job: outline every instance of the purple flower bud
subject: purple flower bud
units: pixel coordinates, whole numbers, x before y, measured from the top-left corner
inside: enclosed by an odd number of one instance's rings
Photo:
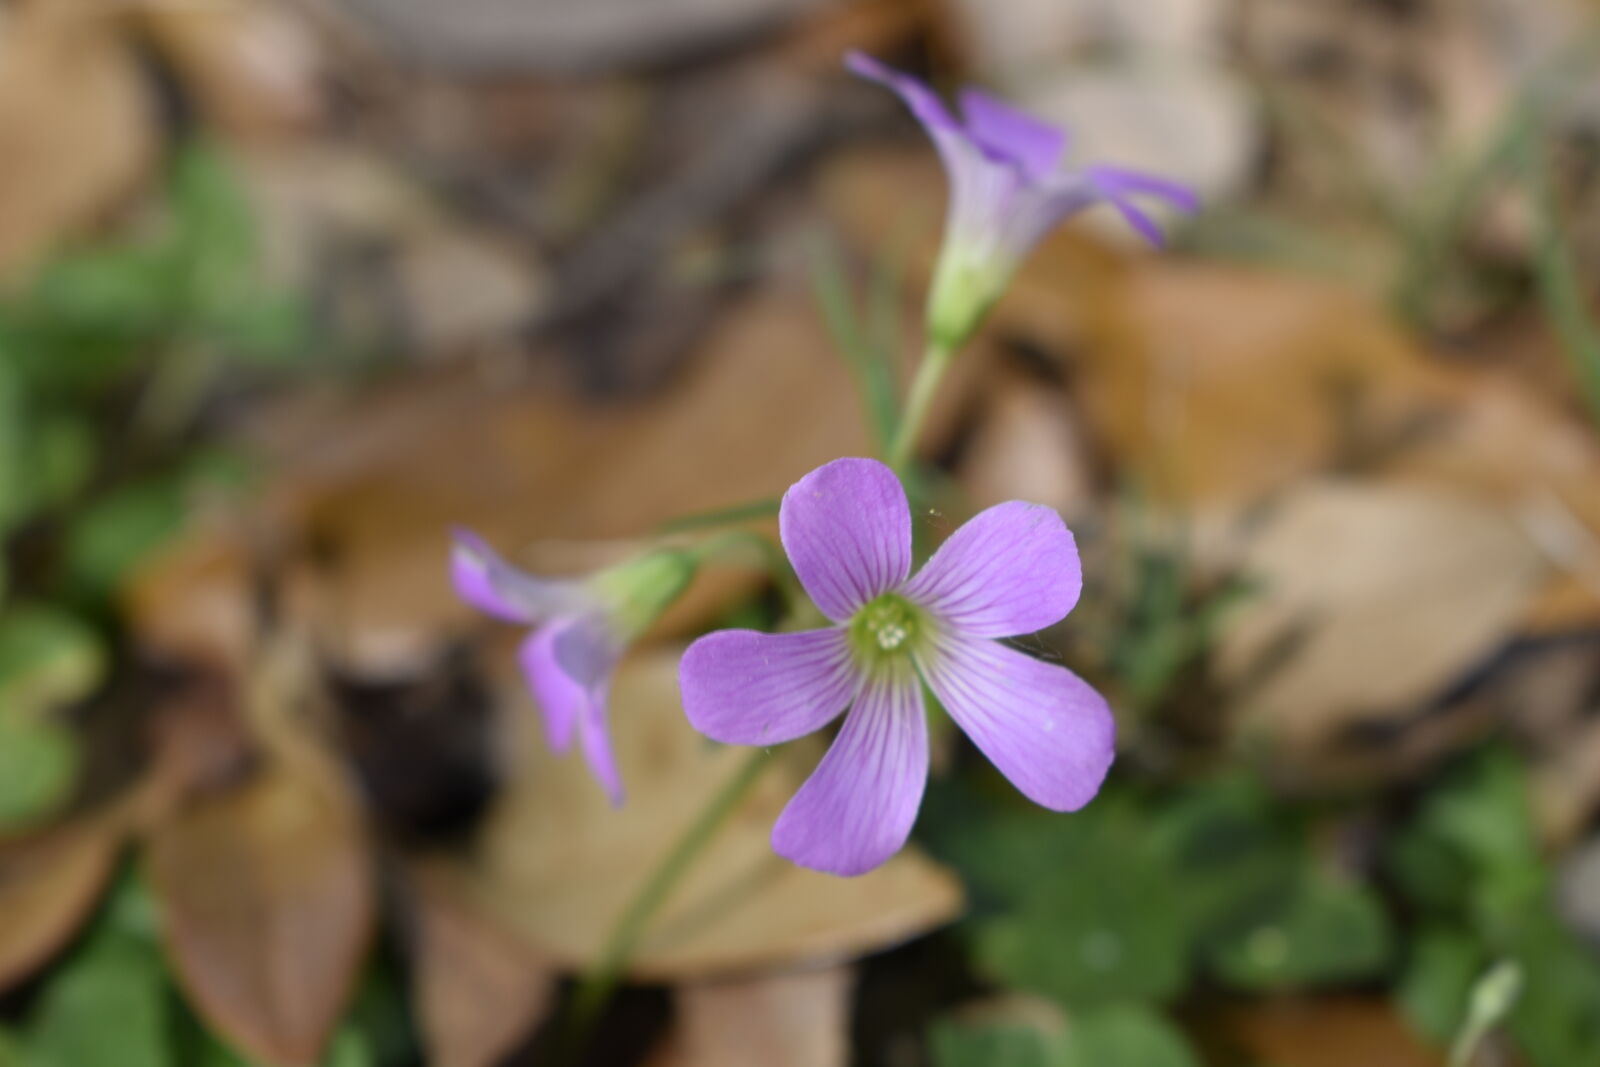
[[[1099,165],[1071,168],[1060,166],[1067,146],[1067,133],[974,88],[961,91],[959,121],[925,83],[858,52],[845,59],[849,70],[896,91],[932,139],[948,173],[950,188],[945,237],[928,302],[928,326],[932,342],[946,349],[955,349],[971,334],[1032,248],[1067,217],[1101,202],[1112,204],[1137,231],[1158,246],[1164,238],[1158,226],[1135,202],[1135,197],[1150,196],[1192,213],[1198,207],[1194,193],[1181,185],[1134,171]]]
[[[452,559],[452,577],[458,596],[496,619],[527,625],[532,629],[518,656],[531,690],[543,713],[549,742],[557,752],[569,749],[575,731],[587,762],[615,805],[623,802],[623,792],[610,741],[607,722],[607,705],[612,676],[626,648],[669,606],[692,577],[694,563],[686,553],[669,550],[653,551],[581,580],[549,580],[530,575],[508,564],[470,531],[456,531]]]

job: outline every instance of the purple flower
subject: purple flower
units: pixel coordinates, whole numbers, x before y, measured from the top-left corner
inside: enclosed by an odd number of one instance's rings
[[[887,466],[871,459],[840,459],[813,471],[790,488],[781,505],[782,542],[802,584],[833,627],[778,635],[744,630],[715,632],[694,642],[683,658],[680,675],[685,710],[694,727],[719,742],[761,746],[782,743],[819,730],[849,707],[845,723],[815,772],[789,803],[773,829],[774,850],[802,866],[841,875],[858,875],[881,864],[905,843],[924,792],[929,756],[922,687],[924,681],[967,735],[1026,797],[1053,810],[1076,810],[1096,795],[1113,758],[1114,722],[1106,702],[1074,673],[1020,653],[995,640],[1040,630],[1067,615],[1080,595],[1081,570],[1072,534],[1053,510],[1015,500],[986,510],[957,530],[913,578],[910,513],[901,483]]]
[[[477,536],[467,531],[456,531],[452,556],[452,580],[462,599],[495,618],[534,628],[520,649],[520,661],[533,694],[543,712],[549,744],[559,753],[569,749],[575,731],[587,763],[615,805],[623,802],[623,792],[608,733],[607,702],[612,675],[626,647],[668,607],[692,576],[694,564],[686,553],[668,550],[652,552],[583,579],[544,579],[526,573],[505,562]]]
[[[1179,184],[1131,170],[1102,165],[1065,169],[1060,166],[1067,144],[1066,133],[979,90],[966,87],[959,96],[961,117],[958,121],[925,83],[858,52],[848,55],[847,68],[896,92],[932,138],[948,173],[951,188],[944,243],[929,300],[929,327],[934,341],[951,349],[964,341],[1008,283],[1017,266],[1042,238],[1069,216],[1103,201],[1111,204],[1138,231],[1157,246],[1163,239],[1159,227],[1134,201],[1147,195],[1189,212],[1198,207],[1194,193]]]

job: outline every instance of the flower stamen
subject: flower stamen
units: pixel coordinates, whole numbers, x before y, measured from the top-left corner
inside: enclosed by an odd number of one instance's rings
[[[851,640],[858,653],[869,659],[880,659],[887,656],[905,654],[926,628],[922,612],[906,599],[893,593],[887,593],[876,598],[861,608],[850,623]]]

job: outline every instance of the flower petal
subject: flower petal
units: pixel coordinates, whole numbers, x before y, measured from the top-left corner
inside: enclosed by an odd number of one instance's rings
[[[852,73],[885,86],[897,94],[920,123],[931,132],[935,130],[956,130],[961,126],[949,112],[937,93],[920,79],[890,67],[873,57],[858,51],[850,51],[845,58],[845,65]]]
[[[614,803],[621,804],[622,796],[619,776],[612,756],[606,722],[606,700],[613,672],[621,655],[620,647],[610,640],[600,622],[590,617],[561,618],[535,631],[521,646],[520,658],[528,683],[543,714],[550,748],[560,753],[569,749],[575,728],[587,763]]]
[[[847,458],[833,461],[807,474],[785,493],[779,514],[782,543],[801,583],[822,612],[837,623],[847,620],[861,605],[904,582],[911,565],[911,521],[906,495],[898,478],[886,465],[871,459]]]
[[[1057,170],[1066,145],[1066,135],[1062,130],[976,88],[965,88],[960,95],[960,104],[967,132],[971,139],[992,155],[1014,162],[1033,180],[1041,180]]]
[[[573,607],[582,598],[573,582],[540,580],[508,564],[480,537],[468,530],[454,530],[451,558],[452,580],[458,595],[477,609],[504,621],[531,624]]]
[[[1091,181],[1106,194],[1143,195],[1153,196],[1167,202],[1181,211],[1192,213],[1199,210],[1199,199],[1191,188],[1173,181],[1139,171],[1106,165],[1096,165],[1089,168],[1088,174]]]
[[[803,867],[843,876],[859,875],[883,863],[906,843],[925,789],[929,758],[927,728],[920,685],[908,671],[874,678],[865,688],[818,767],[785,808],[772,831],[774,851]]]
[[[696,730],[717,741],[730,744],[763,745],[784,743],[822,728],[847,706],[859,683],[843,628],[832,628],[794,633],[772,634],[746,630],[719,631],[698,639],[686,650],[680,665],[680,683],[685,713]]]
[[[1157,223],[1132,200],[1134,195],[1145,195],[1164,200],[1181,211],[1192,212],[1198,210],[1198,200],[1193,191],[1177,183],[1139,172],[1104,166],[1094,166],[1088,170],[1089,180],[1104,199],[1112,204],[1125,220],[1154,246],[1161,247],[1165,245],[1165,234]]]
[[[956,633],[978,637],[1002,637],[1030,633],[1051,625],[1067,615],[1076,603],[1082,586],[1081,565],[1073,536],[1054,509],[1013,500],[984,510],[953,533],[904,589],[904,594],[940,617]]]
[[[600,686],[588,692],[586,704],[577,721],[580,747],[593,775],[605,790],[613,806],[620,807],[624,802],[625,796],[610,740],[608,720],[609,677]]]
[[[585,703],[584,689],[562,669],[555,655],[555,639],[558,629],[554,626],[545,626],[536,630],[525,639],[519,648],[519,659],[530,690],[543,715],[548,743],[553,750],[564,753],[570,746],[574,725]]]
[[[920,79],[892,68],[861,52],[852,52],[846,55],[845,65],[853,73],[881,84],[897,94],[934,143],[954,184],[970,183],[970,178],[962,179],[961,174],[987,161],[985,155],[962,124],[948,110],[937,93]],[[1014,170],[1015,166],[1007,163],[1004,169]]]
[[[924,676],[949,714],[985,755],[1029,799],[1052,810],[1067,811],[1079,809],[1096,795],[1114,758],[1115,721],[1104,698],[1066,668],[1043,662],[990,640],[953,638],[943,641],[933,653],[918,660]]]

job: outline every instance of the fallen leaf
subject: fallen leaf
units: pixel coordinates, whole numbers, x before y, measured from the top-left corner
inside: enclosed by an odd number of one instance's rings
[[[1135,271],[1107,318],[1079,342],[1078,369],[1086,415],[1121,468],[1143,477],[1160,500],[1189,507],[1197,516],[1236,509],[1313,473],[1391,451],[1453,400],[1445,375],[1372,304],[1336,285],[1256,271],[1162,262]]]
[[[206,1022],[248,1055],[278,1067],[308,1067],[316,1063],[344,1011],[371,938],[376,904],[366,840],[358,814],[336,788],[269,767],[247,785],[197,801],[154,830],[148,847],[148,869],[168,958],[181,986]]]
[[[302,560],[306,610],[316,631],[352,665],[404,663],[477,616],[454,596],[448,581],[448,537],[453,526],[471,527],[515,559],[545,540],[568,546],[589,540],[625,550],[669,520],[777,497],[805,472],[838,456],[872,453],[849,370],[833,350],[818,313],[797,286],[784,284],[732,306],[690,364],[668,386],[636,402],[587,405],[546,389],[486,386],[482,373],[444,367],[365,393],[354,403],[324,395],[265,413],[255,438],[278,473],[248,528],[266,543],[316,547],[316,564]],[[977,351],[951,377],[930,418],[927,444],[935,451],[949,441],[989,363]],[[146,590],[146,601],[170,600],[178,628],[194,619],[175,610],[193,597],[211,602],[205,589],[182,590],[182,575],[202,571],[208,555],[221,558],[220,579],[238,583],[228,558],[239,551],[202,541],[189,547],[195,558],[167,560],[180,588]],[[722,594],[702,600],[692,615],[676,612],[675,626],[703,626],[752,585],[748,562],[736,582],[700,588]]]
[[[676,651],[636,656],[617,677],[612,698],[619,766],[630,795],[645,799],[614,810],[579,758],[554,758],[540,743],[485,823],[463,876],[488,906],[567,967],[581,967],[596,958],[603,939],[661,854],[747,756],[746,750],[710,745],[689,726],[679,706]],[[910,938],[954,918],[963,904],[955,878],[911,847],[868,876],[843,880],[793,866],[770,851],[769,834],[777,815],[810,767],[794,765],[789,745],[727,822],[668,900],[642,941],[629,973],[638,978],[683,981],[820,964],[859,956]],[[527,701],[519,678],[506,677],[506,700]]]
[[[1242,687],[1236,707],[1240,723],[1302,753],[1339,739],[1349,730],[1415,711],[1506,640],[1547,574],[1540,555],[1512,519],[1491,506],[1444,490],[1314,481],[1285,494],[1233,561],[1259,589],[1232,613],[1220,636],[1216,663],[1225,683]]]
[[[82,230],[133,190],[152,165],[157,146],[148,93],[134,57],[121,39],[121,18],[92,4],[32,2],[8,7],[0,18],[0,159],[7,161],[0,173],[0,276],[14,277],[64,237]]]
[[[1227,1012],[1222,1028],[1253,1060],[1285,1067],[1348,1067],[1353,1064],[1380,1064],[1384,1067],[1442,1067],[1444,1057],[1421,1044],[1384,1000],[1351,996],[1269,1002],[1261,1006]]]
[[[1451,405],[1381,466],[1385,481],[1454,487],[1495,503],[1516,519],[1553,567],[1553,578],[1530,608],[1523,627],[1532,632],[1555,632],[1577,629],[1600,621],[1600,447],[1592,427],[1550,402],[1518,378],[1493,370],[1459,374],[1452,379]]]
[[[237,524],[229,526],[217,516],[196,516],[182,534],[160,548],[133,572],[121,591],[121,605],[143,649],[155,658],[241,667],[248,662],[259,635],[250,540]]]
[[[136,0],[135,12],[141,29],[154,41],[188,87],[191,96],[214,125],[242,138],[276,134],[305,126],[319,116],[323,106],[317,82],[321,61],[311,29],[296,17],[292,5],[271,0],[210,0],[202,4],[171,3],[166,0]]]
[[[1086,513],[1094,504],[1094,483],[1091,459],[1063,388],[1011,373],[994,383],[985,398],[970,440],[965,444],[958,472],[959,480],[976,509],[1011,500],[1024,500],[1048,506],[1070,517]]]
[[[0,845],[0,991],[11,987],[53,957],[91,916],[113,873],[124,837],[114,821],[86,818],[32,839]]]
[[[526,946],[521,939],[472,905],[453,881],[449,872],[425,860],[408,865],[413,940],[411,966],[413,996],[429,1064],[439,1067],[495,1067],[524,1039],[550,1006],[557,976],[549,963]]]
[[[842,1067],[849,1062],[850,998],[855,975],[852,966],[836,966],[797,973],[758,976],[730,982],[679,985],[674,994],[674,1027],[662,1047],[648,1060],[648,1067],[744,1067],[755,1062],[766,1067]]]

